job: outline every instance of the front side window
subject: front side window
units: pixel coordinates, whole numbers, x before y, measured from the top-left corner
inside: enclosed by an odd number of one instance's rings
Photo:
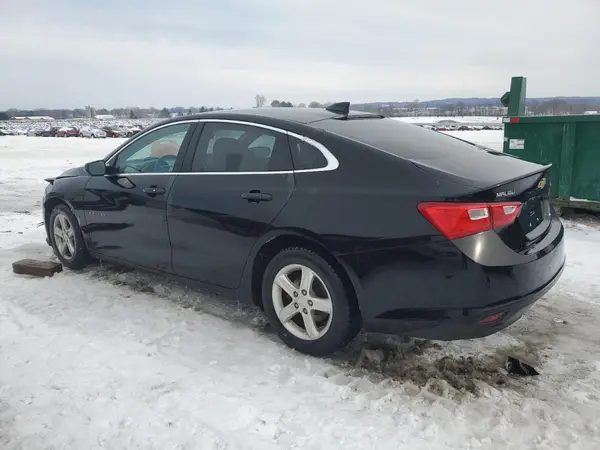
[[[192,172],[259,172],[292,170],[291,158],[287,134],[255,126],[227,123],[209,123],[205,124],[197,147],[192,166]]]
[[[181,148],[182,144],[192,123],[180,123],[160,128],[151,132],[136,140],[118,154],[114,167],[115,173],[157,173],[172,172],[178,154]]]

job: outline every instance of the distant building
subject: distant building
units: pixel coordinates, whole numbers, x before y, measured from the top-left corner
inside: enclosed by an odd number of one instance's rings
[[[598,111],[589,110],[584,112],[584,115],[587,115],[600,114],[600,112]]]
[[[115,116],[113,115],[95,115],[95,119],[104,120],[114,120],[115,118]]]
[[[86,118],[95,118],[96,116],[95,110],[93,107],[89,106],[85,106],[85,112]]]

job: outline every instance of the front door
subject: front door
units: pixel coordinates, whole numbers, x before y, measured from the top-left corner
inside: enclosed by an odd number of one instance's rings
[[[171,124],[151,131],[134,140],[108,161],[108,175],[91,177],[85,188],[84,201],[86,224],[84,230],[88,237],[88,245],[92,251],[108,258],[112,258],[142,266],[164,271],[171,271],[171,258],[169,238],[166,219],[166,199],[172,186],[186,146],[193,131],[194,122]]]
[[[192,158],[186,157],[183,172],[174,182],[168,199],[167,212],[172,248],[173,271],[179,275],[227,288],[235,288],[239,286],[245,264],[256,240],[269,229],[270,225],[288,201],[293,191],[294,178],[287,134],[258,126],[223,121],[205,124],[195,149],[191,147],[187,153],[195,151]]]

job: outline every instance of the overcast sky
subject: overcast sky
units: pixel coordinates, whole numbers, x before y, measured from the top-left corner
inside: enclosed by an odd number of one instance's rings
[[[427,99],[477,96],[498,97],[508,89],[511,75],[528,76],[528,96],[581,95],[600,95],[600,0],[204,0],[1,0],[0,25],[0,108],[72,107],[169,106],[252,106],[255,93],[262,93],[268,98],[298,102],[347,100],[352,102]]]

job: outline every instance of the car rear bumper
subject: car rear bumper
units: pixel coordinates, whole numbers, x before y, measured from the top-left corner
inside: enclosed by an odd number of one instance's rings
[[[480,337],[492,334],[514,323],[532,304],[546,293],[559,279],[565,263],[564,229],[558,217],[554,217],[544,239],[527,253],[517,254],[510,260],[498,251],[470,255],[463,250],[476,249],[478,241],[485,250],[501,247],[496,244],[497,236],[491,234],[474,236],[472,242],[435,241],[410,243],[401,247],[384,249],[357,256],[348,254],[342,259],[350,274],[356,289],[365,330],[440,340],[453,340]],[[482,319],[498,313],[499,317],[484,323]],[[487,259],[476,261],[481,254]]]
[[[407,312],[408,318],[375,318],[364,322],[364,328],[368,331],[410,336],[420,338],[439,340],[457,340],[484,337],[498,332],[516,322],[535,302],[549,291],[556,283],[560,277],[564,268],[564,262],[560,269],[550,281],[534,292],[522,297],[510,300],[490,306],[477,308],[455,308]],[[499,318],[488,323],[481,323],[486,318],[494,318],[496,314],[500,314]]]

